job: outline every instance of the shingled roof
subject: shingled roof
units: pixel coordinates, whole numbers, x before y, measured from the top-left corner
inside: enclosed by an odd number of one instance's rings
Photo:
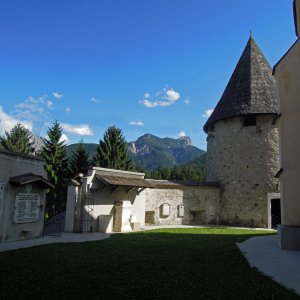
[[[224,92],[216,107],[204,126],[204,131],[208,132],[208,127],[221,120],[242,115],[257,114],[278,114],[278,103],[275,78],[272,75],[272,71],[271,67],[252,37],[250,37]]]
[[[24,174],[12,177],[9,178],[9,182],[11,185],[18,186],[23,186],[27,184],[31,184],[35,183],[39,185],[42,189],[54,188],[55,186],[49,181],[42,176],[31,173],[28,173]]]

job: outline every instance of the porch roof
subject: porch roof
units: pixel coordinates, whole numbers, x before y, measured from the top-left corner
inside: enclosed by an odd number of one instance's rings
[[[102,182],[107,185],[118,186],[134,187],[145,188],[154,188],[155,186],[154,184],[142,178],[133,178],[131,177],[115,176],[95,174],[96,178],[98,179]]]
[[[9,183],[14,186],[23,186],[27,184],[31,184],[36,183],[43,189],[54,188],[54,185],[49,181],[42,176],[31,173],[28,173],[24,174],[12,177],[9,178]]]

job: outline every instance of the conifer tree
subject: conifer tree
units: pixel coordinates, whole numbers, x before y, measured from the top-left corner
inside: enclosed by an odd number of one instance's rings
[[[115,126],[111,126],[105,131],[104,136],[102,141],[101,139],[97,148],[97,151],[94,157],[93,162],[95,166],[123,170],[132,170],[132,165],[131,160],[128,156],[127,149],[127,145],[124,137],[121,130]]]
[[[82,141],[81,141],[72,152],[71,157],[69,163],[69,171],[70,177],[74,177],[75,176],[79,173],[86,173],[91,163],[89,159],[89,155]]]
[[[5,134],[2,136],[0,136],[0,143],[2,148],[16,152],[22,153],[25,154],[33,154],[33,147],[32,149],[33,143],[30,141],[32,140],[32,136],[31,132],[19,123],[13,127],[10,132],[5,131]]]
[[[66,155],[66,147],[64,141],[60,141],[62,136],[62,129],[59,123],[56,120],[52,125],[47,131],[48,137],[43,139],[44,145],[41,155],[45,161],[45,169],[47,173],[49,180],[55,185],[55,189],[50,189],[47,198],[47,211],[50,217],[60,212],[64,209],[66,201],[66,185],[68,165],[68,161]]]

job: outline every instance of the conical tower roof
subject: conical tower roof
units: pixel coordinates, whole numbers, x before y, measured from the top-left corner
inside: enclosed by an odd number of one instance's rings
[[[275,78],[272,75],[272,71],[271,67],[252,37],[250,37],[224,92],[216,107],[204,126],[204,131],[208,132],[208,127],[218,121],[229,118],[243,115],[254,114],[278,114],[278,103]]]

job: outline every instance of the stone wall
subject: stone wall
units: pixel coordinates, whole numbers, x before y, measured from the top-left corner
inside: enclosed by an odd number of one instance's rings
[[[179,225],[183,224],[188,225],[193,225],[218,224],[219,187],[203,186],[181,186],[174,188],[163,188],[147,189],[142,193],[145,193],[146,200],[145,225]],[[169,214],[163,214],[164,205],[167,211],[169,207]]]
[[[267,193],[278,193],[278,180],[273,176],[278,172],[279,166],[278,126],[272,124],[274,117],[273,115],[257,115],[257,126],[243,126],[243,117],[237,117],[221,121],[215,123],[214,130],[208,132],[207,143],[207,160],[206,164],[207,174],[207,181],[217,181],[220,185],[221,189],[220,212],[220,223],[225,224],[247,226],[267,227]]]

